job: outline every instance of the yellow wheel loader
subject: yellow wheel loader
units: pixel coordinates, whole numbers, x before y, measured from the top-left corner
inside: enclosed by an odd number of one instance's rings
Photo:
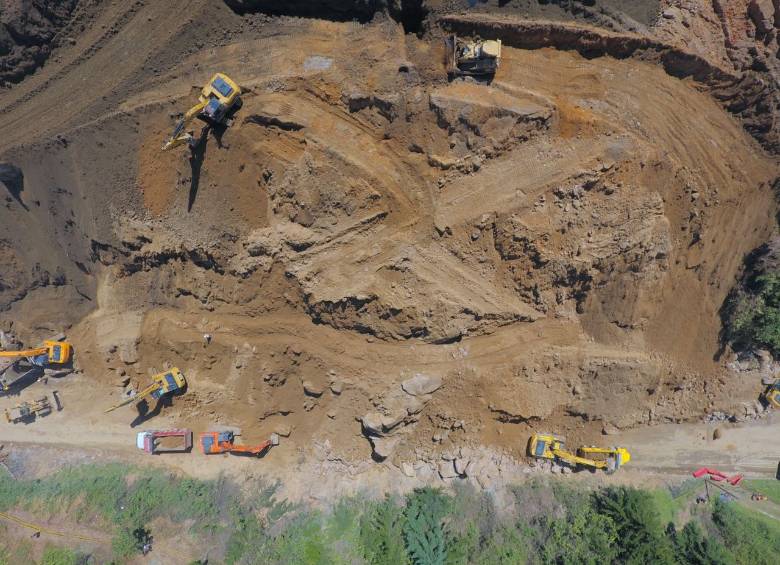
[[[194,138],[191,132],[185,132],[186,127],[193,119],[198,118],[211,125],[229,126],[232,122],[230,112],[241,105],[241,90],[237,83],[222,73],[216,73],[201,90],[198,104],[189,109],[175,127],[170,137],[162,146],[162,150],[166,151],[186,143],[192,148],[196,146],[200,140]]]
[[[631,459],[630,453],[624,448],[618,447],[613,448],[581,447],[574,453],[566,450],[564,437],[551,434],[533,434],[529,440],[528,449],[529,455],[537,458],[550,460],[576,468],[603,469],[606,474],[611,474]]]

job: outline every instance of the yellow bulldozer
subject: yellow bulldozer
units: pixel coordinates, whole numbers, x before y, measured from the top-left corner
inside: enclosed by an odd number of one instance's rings
[[[232,124],[231,112],[241,106],[241,90],[237,83],[222,73],[216,73],[202,89],[199,98],[199,103],[189,109],[177,123],[170,137],[163,143],[162,150],[166,151],[187,143],[192,148],[196,147],[203,137],[196,139],[191,132],[185,131],[188,124],[195,118],[201,119],[211,126],[228,126]]]
[[[611,474],[631,459],[630,453],[623,447],[605,448],[590,446],[584,446],[577,449],[575,453],[565,449],[565,438],[552,434],[535,434],[530,437],[528,448],[528,454],[536,458],[546,459],[578,469],[585,468],[593,470],[603,469],[606,474]]]
[[[483,40],[469,41],[459,38],[453,34],[445,39],[445,63],[449,77],[460,76],[494,76],[500,64],[502,40]]]

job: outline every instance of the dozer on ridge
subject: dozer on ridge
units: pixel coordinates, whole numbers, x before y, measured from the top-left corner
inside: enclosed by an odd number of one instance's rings
[[[528,451],[529,455],[537,458],[550,460],[576,468],[588,468],[592,470],[603,469],[606,474],[612,474],[631,459],[630,453],[623,447],[604,448],[591,446],[584,446],[577,449],[575,453],[565,449],[565,438],[552,434],[533,434],[529,440]]]

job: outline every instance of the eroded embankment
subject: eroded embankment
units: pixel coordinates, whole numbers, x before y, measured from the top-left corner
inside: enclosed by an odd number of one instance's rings
[[[444,15],[439,21],[444,28],[465,35],[478,35],[484,37],[500,37],[504,44],[522,49],[550,48],[576,51],[586,58],[608,56],[620,59],[632,58],[657,64],[673,77],[693,79],[702,85],[731,113],[744,120],[746,129],[768,150],[776,152],[776,121],[774,108],[766,102],[776,96],[776,85],[752,72],[738,73],[715,63],[702,56],[644,35],[613,32],[593,27],[567,23],[517,19],[484,15]]]

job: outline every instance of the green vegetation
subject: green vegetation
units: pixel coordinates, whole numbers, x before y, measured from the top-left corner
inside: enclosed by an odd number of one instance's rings
[[[747,489],[751,490],[754,492],[766,495],[768,499],[777,504],[780,504],[780,481],[773,479],[748,479],[743,482],[743,486]]]
[[[171,535],[158,524],[171,523],[176,535],[189,536],[182,546],[184,562],[223,562],[229,564],[508,565],[527,563],[536,565],[623,564],[717,565],[772,564],[780,553],[780,524],[735,503],[691,504],[699,483],[683,483],[674,493],[618,487],[590,491],[557,481],[533,481],[514,487],[502,497],[499,511],[493,495],[459,484],[450,492],[425,487],[405,495],[369,501],[361,497],[343,499],[328,510],[317,510],[276,500],[274,486],[264,485],[240,490],[228,481],[200,481],[178,477],[154,469],[142,470],[114,464],[67,469],[41,480],[19,481],[0,475],[0,511],[25,510],[33,515],[64,514],[84,527],[113,534],[113,544],[92,557],[54,546],[45,546],[38,563],[56,565],[115,562],[122,563],[139,552],[145,542]],[[33,561],[35,542],[23,538],[14,545],[0,543],[0,564]],[[777,495],[773,483],[750,487]],[[675,523],[684,514],[688,522]],[[0,542],[6,531],[0,526]]]
[[[771,271],[766,273],[747,277],[745,285],[733,291],[726,307],[726,321],[725,332],[727,339],[737,347],[765,348],[780,356],[780,272]]]

